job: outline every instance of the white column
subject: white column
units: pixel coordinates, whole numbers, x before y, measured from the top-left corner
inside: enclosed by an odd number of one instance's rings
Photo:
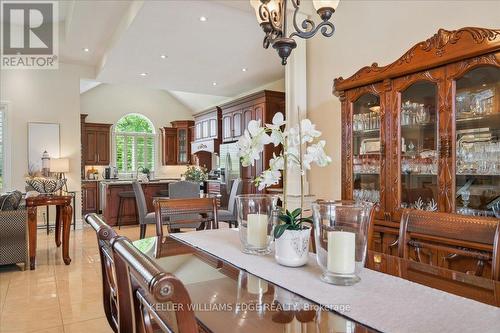
[[[292,52],[285,69],[286,110],[286,118],[288,126],[292,127],[297,124],[299,120],[307,117],[307,65],[306,40],[296,37],[294,38],[298,46]],[[287,203],[288,209],[292,209],[300,207],[300,192],[301,190],[300,177],[299,171],[287,170]],[[309,193],[309,188],[306,174],[304,182],[304,193],[305,197],[303,209],[309,209],[311,203],[314,199]],[[288,36],[293,29],[293,11],[288,11]],[[300,24],[307,16],[299,12],[297,18]]]

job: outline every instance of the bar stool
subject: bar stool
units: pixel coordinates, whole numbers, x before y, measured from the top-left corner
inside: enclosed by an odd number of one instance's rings
[[[118,210],[117,219],[117,225],[119,230],[121,227],[122,211],[123,203],[128,199],[133,199],[134,201],[134,207],[136,215],[137,215],[137,208],[135,202],[135,195],[133,191],[129,191],[125,192],[122,192],[118,194],[119,200]]]

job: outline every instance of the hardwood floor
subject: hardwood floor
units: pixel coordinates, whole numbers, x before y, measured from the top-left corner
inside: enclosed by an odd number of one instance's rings
[[[61,249],[55,247],[53,231],[47,236],[44,230],[38,231],[37,266],[34,271],[22,271],[20,266],[0,266],[0,332],[49,332],[53,333],[64,332],[88,332],[97,333],[112,332],[107,323],[102,306],[101,276],[98,250],[94,231],[86,225],[83,230],[71,231],[70,248],[71,263],[68,267],[63,263]],[[134,240],[139,238],[139,227],[124,227],[117,232]],[[147,235],[154,235],[154,227],[149,227]]]

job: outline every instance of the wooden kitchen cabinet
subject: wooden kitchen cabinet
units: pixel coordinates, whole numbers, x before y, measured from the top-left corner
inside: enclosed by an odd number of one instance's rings
[[[160,128],[161,136],[161,143],[162,161],[162,165],[177,165],[177,129],[169,127]]]
[[[227,103],[220,106],[222,110],[222,130],[224,142],[233,142],[238,140],[243,134],[248,125],[251,120],[261,120],[261,124],[266,123],[272,123],[272,119],[277,112],[285,113],[285,94],[282,92],[269,91],[265,90],[260,92],[249,95]],[[259,192],[252,181],[265,170],[269,167],[269,160],[273,157],[273,152],[279,153],[280,147],[274,147],[271,145],[267,145],[264,150],[260,159],[256,161],[254,166],[244,167],[240,167],[240,174],[243,184],[243,193],[257,193]]]
[[[101,165],[105,166],[109,165],[111,160],[110,135],[111,124],[84,123],[83,128],[83,136],[82,149],[84,153],[84,165]]]
[[[221,132],[222,128],[221,123],[221,111],[219,107],[214,107],[199,113],[194,116],[194,122],[195,126],[194,131],[194,141],[198,141],[212,139],[219,139],[221,136]]]
[[[99,192],[98,181],[83,181],[81,186],[82,190],[82,213],[85,214],[93,213],[97,213],[99,209]]]
[[[381,68],[376,64],[363,68],[347,79],[337,78],[334,82],[334,93],[340,97],[342,113],[342,200],[359,199],[378,202],[380,206],[375,222],[374,247],[386,253],[393,253],[397,248],[399,224],[403,210],[408,208],[469,215],[494,216],[494,207],[500,208],[500,96],[500,31],[480,28],[464,28],[454,31],[440,30],[429,39],[414,46],[395,62]]]
[[[161,133],[162,159],[162,165],[185,165],[191,163],[191,141],[193,137],[192,133],[194,125],[194,121],[188,120],[172,121],[171,123],[172,127],[164,127],[160,129]]]

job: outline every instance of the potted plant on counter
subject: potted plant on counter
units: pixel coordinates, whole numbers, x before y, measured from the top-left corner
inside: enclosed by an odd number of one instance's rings
[[[201,187],[202,187],[205,181],[207,181],[208,177],[208,173],[206,168],[194,165],[189,165],[187,168],[185,173],[180,176],[183,176],[185,180],[193,182],[199,183]]]
[[[260,120],[251,120],[243,136],[238,142],[240,151],[241,163],[244,167],[254,165],[255,160],[259,159],[265,145],[272,144],[276,147],[281,146],[282,150],[269,161],[269,168],[254,180],[255,185],[261,190],[280,183],[283,178],[283,195],[282,199],[283,205],[278,215],[279,221],[274,227],[275,249],[275,258],[278,263],[287,266],[296,267],[304,265],[308,259],[310,233],[311,227],[302,223],[313,221],[309,218],[303,217],[304,193],[304,179],[306,171],[311,169],[312,163],[325,168],[332,160],[325,152],[325,141],[318,139],[322,134],[309,119],[303,119],[295,126],[288,128],[282,113],[277,113],[272,120],[272,124],[265,124],[262,128]],[[287,208],[287,172],[291,170],[295,170],[300,175],[301,195],[300,206],[291,212]]]

